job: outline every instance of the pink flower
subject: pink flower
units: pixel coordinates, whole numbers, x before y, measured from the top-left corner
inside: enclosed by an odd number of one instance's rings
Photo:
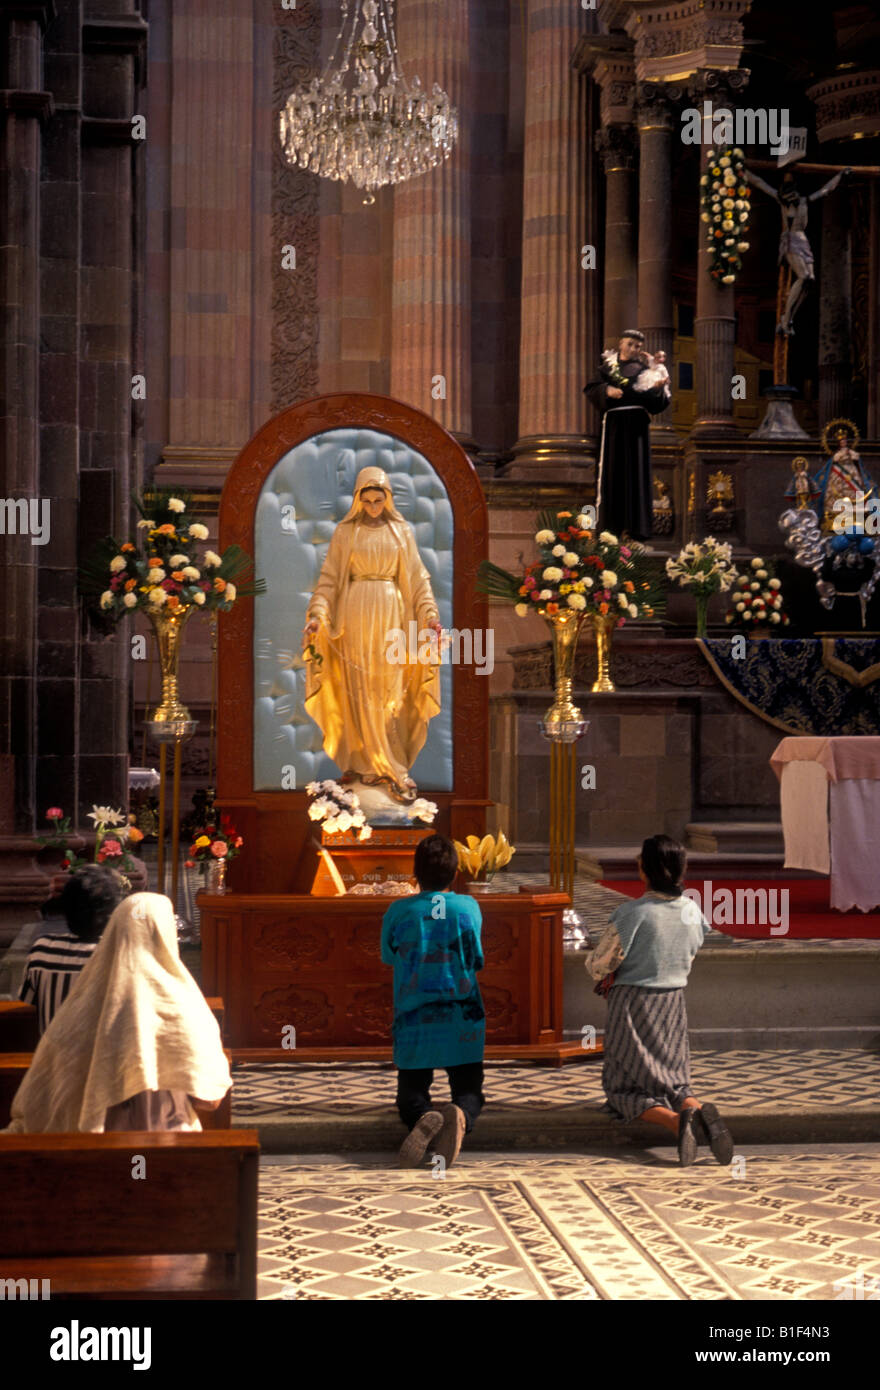
[[[63,809],[56,807],[50,807],[46,813],[46,820],[52,820],[61,819],[63,816]]]
[[[104,840],[99,851],[98,856],[99,862],[103,862],[104,858],[121,856],[123,852],[122,847],[119,841],[113,838],[109,838]]]
[[[210,846],[210,851],[213,856],[219,859],[226,856],[228,848],[226,843],[216,839]]]
[[[631,556],[631,551],[628,547],[620,546],[620,553],[623,557],[628,558]]]

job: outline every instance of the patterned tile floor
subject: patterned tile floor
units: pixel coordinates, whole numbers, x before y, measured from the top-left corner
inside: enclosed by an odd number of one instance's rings
[[[815,1050],[692,1052],[692,1075],[695,1094],[709,1096],[722,1108],[735,1109],[746,1104],[752,1110],[840,1109],[849,1111],[876,1107],[880,1093],[880,1055],[862,1050]],[[302,1064],[271,1063],[234,1065],[233,1110],[235,1123],[246,1124],[256,1116],[311,1114],[380,1114],[393,1111],[397,1075],[391,1064],[362,1063],[353,1065],[340,1063]],[[599,1060],[553,1068],[527,1064],[487,1063],[485,1093],[493,1109],[566,1110],[603,1105]],[[437,1073],[432,1099],[438,1101],[450,1099],[445,1073]]]
[[[783,1149],[745,1149],[728,1169],[719,1167],[706,1152],[691,1169],[681,1170],[671,1150],[650,1150],[631,1156],[464,1155],[441,1180],[427,1164],[418,1170],[398,1171],[391,1159],[279,1158],[262,1162],[260,1185],[259,1297],[267,1299],[344,1300],[818,1300],[844,1297],[849,1280],[858,1297],[872,1297],[880,1287],[880,1148],[863,1145]]]

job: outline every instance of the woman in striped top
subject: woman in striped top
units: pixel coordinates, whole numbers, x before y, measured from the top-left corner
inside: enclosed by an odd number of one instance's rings
[[[677,1137],[680,1164],[687,1166],[695,1161],[698,1143],[708,1144],[719,1164],[731,1163],[734,1142],[714,1104],[698,1102],[691,1088],[688,1029],[684,990],[693,960],[711,929],[696,904],[682,892],[686,855],[683,845],[662,834],[645,840],[638,861],[639,874],[647,890],[640,898],[627,901],[615,911],[601,939],[584,963],[595,981],[612,980],[607,989],[608,1017],[604,1039],[603,1086],[610,1112],[625,1123],[639,1118],[667,1129]]]
[[[22,1001],[36,1004],[39,1032],[42,1036],[60,1006],[66,998],[74,981],[94,951],[113,912],[125,893],[122,879],[113,869],[99,865],[88,865],[68,877],[57,903],[67,923],[70,936],[43,935],[35,941],[29,953],[20,997]]]

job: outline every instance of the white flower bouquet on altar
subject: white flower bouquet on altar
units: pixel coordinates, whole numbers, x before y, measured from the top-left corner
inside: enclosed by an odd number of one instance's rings
[[[372,837],[372,828],[367,822],[358,797],[354,792],[347,791],[338,783],[332,780],[307,783],[306,792],[314,799],[308,809],[309,818],[320,823],[327,833],[337,833],[352,830],[362,841]]]
[[[706,637],[706,612],[709,600],[714,593],[727,591],[738,577],[738,572],[733,563],[731,545],[708,535],[701,543],[690,542],[681,550],[676,558],[666,560],[666,570],[668,577],[684,588],[689,588],[693,591],[697,607],[697,638]]]

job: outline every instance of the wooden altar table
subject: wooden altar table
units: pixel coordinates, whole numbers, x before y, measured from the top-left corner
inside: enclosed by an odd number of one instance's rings
[[[237,1061],[391,1060],[392,972],[380,959],[381,920],[392,899],[361,896],[316,899],[310,895],[202,894],[197,899],[201,914],[203,988],[210,994],[223,994],[226,1007],[226,1041]],[[570,903],[566,894],[531,888],[526,892],[485,894],[478,899],[483,916],[482,942],[486,964],[478,978],[486,1012],[487,1057],[540,1060],[559,1064],[567,1057],[586,1057],[579,1042],[562,1042],[562,912]],[[283,1047],[284,1029],[295,1029],[295,1048]]]

